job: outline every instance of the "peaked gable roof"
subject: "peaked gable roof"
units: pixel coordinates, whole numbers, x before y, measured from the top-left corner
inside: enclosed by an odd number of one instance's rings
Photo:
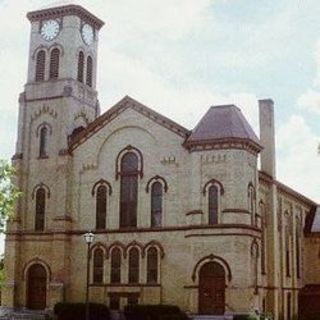
[[[239,108],[234,105],[224,105],[220,106],[212,106],[202,118],[197,125],[192,131],[185,144],[188,147],[205,144],[212,142],[221,142],[233,140],[246,141],[250,142],[259,152],[262,148],[261,143]]]
[[[69,151],[73,151],[75,149],[85,141],[124,111],[128,109],[132,109],[136,111],[142,115],[148,118],[185,139],[190,133],[190,131],[173,121],[151,109],[130,97],[126,96],[122,99],[107,111],[88,125],[89,126],[80,131],[70,136],[69,141]]]

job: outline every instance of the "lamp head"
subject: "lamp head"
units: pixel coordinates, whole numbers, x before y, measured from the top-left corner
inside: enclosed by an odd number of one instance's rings
[[[84,234],[84,236],[85,240],[87,244],[91,244],[94,240],[95,235],[90,231]]]

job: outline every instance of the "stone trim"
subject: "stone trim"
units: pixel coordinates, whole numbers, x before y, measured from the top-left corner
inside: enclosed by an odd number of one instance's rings
[[[77,5],[69,4],[71,5],[62,6],[34,11],[27,13],[27,17],[30,22],[39,21],[50,19],[54,19],[69,15],[76,15],[81,19],[92,25],[99,30],[104,24],[104,22],[88,11],[81,6]]]

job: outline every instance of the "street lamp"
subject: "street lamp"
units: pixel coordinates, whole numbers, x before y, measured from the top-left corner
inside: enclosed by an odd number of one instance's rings
[[[91,245],[94,240],[95,235],[90,231],[83,235],[87,244],[87,273],[86,292],[85,311],[85,319],[88,320],[89,320],[89,289],[90,271],[90,249]]]

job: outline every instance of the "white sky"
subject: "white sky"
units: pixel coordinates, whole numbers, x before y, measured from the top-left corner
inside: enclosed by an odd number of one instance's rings
[[[253,0],[85,0],[77,1],[107,23],[100,31],[98,88],[100,102],[103,112],[127,94],[166,116],[191,129],[210,106],[225,103],[239,105],[257,133],[257,98],[271,98],[275,101],[277,136],[277,175],[279,180],[316,201],[320,202],[320,157],[317,153],[317,144],[320,139],[320,0],[271,0],[264,2]],[[1,96],[0,113],[0,158],[9,159],[14,152],[17,125],[18,97],[26,80],[29,33],[29,22],[25,17],[27,12],[49,5],[54,2],[43,0],[0,0],[0,69],[1,79],[0,92]]]

